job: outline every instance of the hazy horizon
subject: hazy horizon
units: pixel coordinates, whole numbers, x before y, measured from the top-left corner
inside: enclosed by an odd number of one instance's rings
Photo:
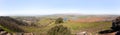
[[[105,14],[112,15],[120,15],[120,0],[0,0],[0,6],[1,4],[0,9],[0,16],[4,16],[19,15],[24,15],[22,16],[26,15],[30,15],[28,16],[33,15],[45,15],[60,14],[79,14],[94,15],[107,15]]]

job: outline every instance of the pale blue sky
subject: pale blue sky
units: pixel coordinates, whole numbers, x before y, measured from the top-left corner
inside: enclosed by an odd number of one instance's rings
[[[84,14],[107,14],[120,15],[120,0],[0,0],[0,15],[42,15],[57,14],[65,14],[63,13],[67,14],[71,13]]]

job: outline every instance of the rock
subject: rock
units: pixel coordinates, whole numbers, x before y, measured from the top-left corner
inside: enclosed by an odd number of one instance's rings
[[[6,35],[13,35],[11,33],[7,33]]]
[[[25,33],[22,35],[33,35],[33,33]]]
[[[13,33],[13,35],[23,35],[23,33]]]
[[[112,25],[111,29],[117,31],[119,31],[120,29],[120,16],[118,17],[114,20],[112,21]]]
[[[4,31],[0,31],[0,35],[2,35],[8,32]]]
[[[87,35],[89,34],[85,31],[81,32],[79,32],[75,35]]]

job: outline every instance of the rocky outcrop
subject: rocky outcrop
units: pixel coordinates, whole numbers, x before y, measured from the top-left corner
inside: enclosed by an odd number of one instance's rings
[[[118,17],[114,20],[113,20],[111,29],[115,31],[119,31],[120,29],[120,16]]]

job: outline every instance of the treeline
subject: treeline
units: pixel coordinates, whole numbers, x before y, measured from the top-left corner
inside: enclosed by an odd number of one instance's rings
[[[21,27],[20,29],[19,25],[25,25],[27,24],[23,24],[23,23],[12,18],[7,16],[0,16],[0,25],[3,26],[3,27],[15,32],[25,32]]]

